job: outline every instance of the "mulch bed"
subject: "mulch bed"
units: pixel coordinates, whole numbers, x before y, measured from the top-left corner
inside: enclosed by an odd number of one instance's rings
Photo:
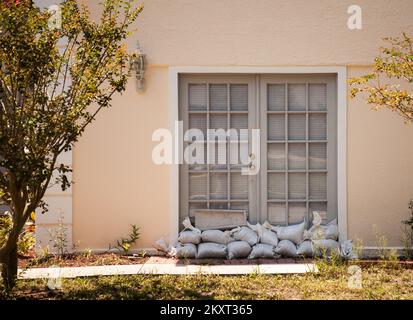
[[[236,259],[232,260],[222,259],[182,259],[170,258],[163,256],[149,256],[127,255],[122,255],[114,253],[90,254],[72,254],[64,256],[51,256],[44,258],[36,258],[35,252],[31,252],[28,256],[19,257],[19,268],[42,268],[55,266],[64,267],[104,266],[105,265],[129,265],[149,263],[154,264],[197,265],[248,265],[283,264],[306,263],[314,263],[313,259],[290,259],[286,258],[274,259],[256,259],[252,260],[246,259]],[[360,260],[354,261],[354,264],[367,267],[376,265],[399,266],[403,268],[413,269],[413,261],[398,260],[396,261],[385,261],[377,259],[370,259],[366,260]]]
[[[115,265],[125,265],[142,264],[148,261],[149,257],[132,256],[128,256],[111,253],[106,253],[102,254],[93,254],[89,255],[83,254],[74,254],[63,256],[50,256],[45,258],[35,259],[35,254],[23,257],[19,257],[19,268],[42,268],[55,266],[64,267],[75,267],[92,266]]]

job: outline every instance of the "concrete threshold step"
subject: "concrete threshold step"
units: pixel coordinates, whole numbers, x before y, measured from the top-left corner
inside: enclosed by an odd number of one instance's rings
[[[149,274],[160,275],[164,274],[177,275],[199,275],[203,274],[224,275],[266,274],[300,274],[310,272],[318,272],[317,267],[313,264],[309,263],[277,264],[265,264],[261,265],[257,264],[245,265],[185,265],[163,264],[156,264],[147,263],[138,265],[119,265],[97,266],[53,268],[35,268],[24,270],[19,270],[18,277],[21,279],[66,278],[104,276],[127,275]]]

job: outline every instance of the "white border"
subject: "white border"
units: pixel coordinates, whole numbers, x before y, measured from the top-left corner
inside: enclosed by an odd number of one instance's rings
[[[338,224],[340,237],[340,241],[347,240],[347,152],[347,68],[344,66],[323,66],[315,67],[311,66],[273,67],[226,66],[178,66],[169,68],[169,78],[170,88],[169,93],[171,130],[174,129],[175,121],[179,119],[178,84],[180,74],[337,74],[337,141],[338,145],[337,166],[338,200],[337,198],[338,214]],[[177,238],[179,227],[179,164],[172,164],[170,187],[171,197],[170,234],[172,238]]]

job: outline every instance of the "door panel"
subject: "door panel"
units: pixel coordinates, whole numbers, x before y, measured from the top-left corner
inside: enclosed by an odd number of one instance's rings
[[[180,118],[183,122],[184,132],[191,128],[198,128],[207,141],[196,142],[203,145],[206,162],[201,164],[197,163],[189,165],[185,163],[180,166],[180,221],[188,215],[192,217],[195,210],[200,209],[245,209],[251,221],[257,220],[256,194],[257,176],[241,175],[242,168],[248,167],[248,163],[242,164],[241,160],[247,158],[250,152],[249,136],[240,130],[257,128],[256,80],[256,76],[229,76],[193,75],[180,77]],[[210,134],[207,138],[207,129],[226,130],[219,132],[215,137]],[[184,149],[192,143],[184,142]],[[227,129],[233,129],[229,135]],[[215,146],[210,142],[215,141]],[[213,139],[218,137],[219,141]]]
[[[336,164],[337,160],[336,111],[336,77],[332,75],[261,75],[260,80],[260,109],[261,141],[260,206],[260,221],[267,220],[274,224],[292,224],[300,222],[304,219],[311,222],[311,212],[316,210],[320,212],[325,223],[337,217],[337,171]]]

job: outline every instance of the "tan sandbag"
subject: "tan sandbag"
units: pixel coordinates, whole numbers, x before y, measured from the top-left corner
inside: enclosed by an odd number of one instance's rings
[[[213,230],[207,230],[202,232],[201,236],[202,242],[210,242],[214,243],[225,244],[225,245],[235,240],[231,235],[229,231]]]
[[[217,258],[226,258],[227,254],[227,250],[226,246],[222,244],[212,243],[202,243],[198,245],[198,252],[197,257],[198,259]]]
[[[189,244],[189,243],[197,245],[198,244],[201,242],[201,233],[200,233],[193,231],[183,231],[179,234],[178,241],[182,244]]]
[[[196,258],[197,254],[197,249],[196,245],[192,244],[185,244],[183,245],[179,244],[174,247],[172,247],[168,254],[169,256],[174,257],[181,259],[189,259]]]
[[[333,220],[326,225],[321,225],[321,218],[318,212],[314,210],[313,214],[313,218],[312,227],[308,230],[304,230],[304,240],[314,240],[329,239],[337,241],[339,237],[337,219]]]
[[[232,242],[227,245],[228,259],[239,259],[246,258],[250,254],[252,249],[248,242],[244,241],[236,241]]]
[[[303,242],[297,246],[297,254],[298,256],[307,257],[313,257],[313,249],[312,242],[308,240]]]
[[[248,227],[240,227],[232,230],[231,230],[230,234],[232,235],[235,240],[242,241],[246,241],[251,246],[253,246],[259,242],[259,237],[257,233]]]
[[[288,240],[294,243],[294,244],[298,244],[302,242],[306,224],[304,220],[302,223],[294,225],[284,227],[282,226],[277,226],[272,228],[276,233],[279,240]]]
[[[252,250],[248,258],[248,259],[267,258],[274,258],[275,254],[274,252],[274,248],[272,245],[264,244],[256,244],[252,249]]]
[[[340,243],[337,241],[330,239],[324,239],[320,240],[312,240],[314,256],[322,256],[326,255],[327,256],[331,256],[334,252],[336,255],[340,255]]]
[[[297,257],[297,248],[295,244],[292,241],[288,240],[281,240],[278,244],[274,251],[278,254],[284,257],[288,257],[293,258]]]

